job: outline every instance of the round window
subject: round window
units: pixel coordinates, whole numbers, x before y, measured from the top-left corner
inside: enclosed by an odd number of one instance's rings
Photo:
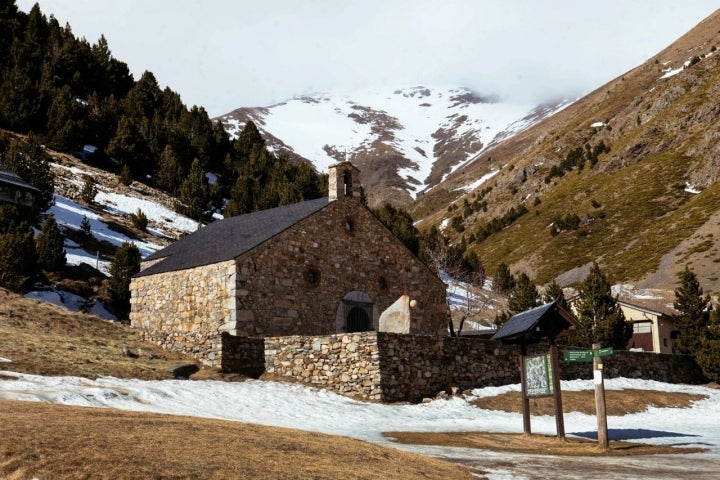
[[[319,274],[316,270],[312,269],[308,269],[305,273],[305,280],[309,283],[313,284],[318,282],[319,280]]]

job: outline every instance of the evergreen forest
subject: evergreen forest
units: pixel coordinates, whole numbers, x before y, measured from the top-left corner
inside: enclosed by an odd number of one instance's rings
[[[104,35],[94,43],[75,37],[69,24],[62,27],[53,16],[45,17],[37,3],[27,14],[19,10],[14,0],[0,0],[0,129],[23,135],[33,134],[34,142],[62,152],[72,153],[97,166],[120,174],[125,183],[142,182],[169,193],[178,198],[178,211],[198,220],[208,221],[214,211],[230,216],[320,197],[327,189],[325,177],[306,164],[292,164],[287,158],[270,153],[255,126],[249,123],[237,139],[230,139],[221,124],[212,122],[202,106],[184,106],[179,94],[167,87],[161,88],[152,72],[146,70],[136,81],[125,62],[114,58]],[[207,172],[214,172],[217,182],[210,183]],[[7,159],[0,157],[0,162],[13,171]]]

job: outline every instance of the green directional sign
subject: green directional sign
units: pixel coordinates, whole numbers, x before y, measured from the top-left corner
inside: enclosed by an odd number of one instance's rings
[[[592,351],[594,356],[599,357],[603,357],[608,356],[613,354],[613,348],[611,347],[608,347],[599,349]]]
[[[563,352],[563,360],[569,362],[591,362],[593,359],[593,350],[572,350],[564,349]]]
[[[603,348],[594,350],[573,350],[567,349],[563,350],[563,360],[569,362],[591,362],[594,357],[603,357],[612,355],[614,351],[612,347]]]

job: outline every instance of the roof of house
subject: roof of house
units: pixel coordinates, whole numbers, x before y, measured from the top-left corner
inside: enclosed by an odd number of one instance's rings
[[[223,219],[209,224],[145,258],[145,261],[162,260],[134,275],[138,277],[186,269],[230,260],[239,256],[329,205],[330,201],[327,197]]]
[[[673,317],[679,313],[674,307],[673,303],[674,299],[674,292],[668,291],[665,295],[661,295],[651,298],[643,298],[620,296],[617,301],[621,305],[640,311],[642,311],[657,315],[663,315],[669,317]]]
[[[0,183],[10,184],[27,190],[38,191],[38,189],[30,184],[24,180],[19,176],[0,165]]]
[[[493,340],[518,338],[523,336],[534,337],[546,335],[552,336],[559,332],[576,324],[576,321],[570,312],[555,302],[551,302],[546,304],[517,314],[513,316],[505,323],[500,328],[491,338]],[[536,328],[545,331],[537,332]],[[553,321],[558,319],[562,321]]]

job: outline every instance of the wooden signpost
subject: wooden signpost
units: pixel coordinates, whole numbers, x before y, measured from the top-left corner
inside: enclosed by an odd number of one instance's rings
[[[519,365],[522,393],[523,433],[527,435],[531,434],[529,398],[541,396],[553,396],[555,401],[555,413],[558,438],[563,441],[565,437],[560,380],[560,373],[556,338],[561,332],[579,326],[577,320],[568,309],[554,302],[549,303],[514,315],[493,335],[492,340],[500,340],[504,343],[519,345]],[[527,355],[527,346],[539,343],[544,340],[550,344],[549,352],[536,355]]]
[[[609,449],[609,444],[607,426],[607,418],[603,374],[603,367],[602,358],[613,354],[613,347],[601,348],[601,344],[592,344],[592,350],[563,350],[563,356],[564,360],[570,362],[593,362],[593,377],[595,388],[595,395],[596,411],[598,430],[598,446],[604,450]]]
[[[533,397],[552,396],[554,400],[554,407],[557,435],[559,439],[565,440],[564,419],[562,405],[562,397],[560,385],[560,376],[557,347],[551,344],[549,353],[522,357],[521,384],[523,396],[523,422],[525,435],[531,433],[530,426],[529,399]]]

